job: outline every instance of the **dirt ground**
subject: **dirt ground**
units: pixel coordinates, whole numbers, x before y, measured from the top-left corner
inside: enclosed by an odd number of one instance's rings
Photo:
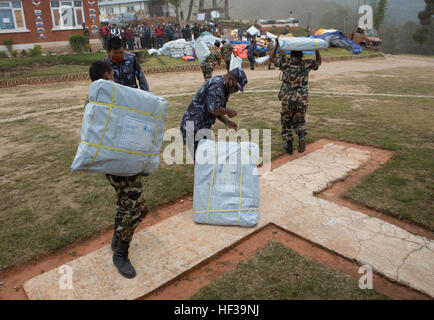
[[[19,109],[19,114],[23,115],[34,109],[42,99],[47,101],[46,110],[64,107],[66,99],[71,106],[82,106],[87,94],[89,81],[83,81],[64,84],[54,84],[3,89],[0,90],[0,119],[8,118],[7,113]],[[0,299],[26,299],[25,295],[21,286],[24,281],[36,275],[43,270],[47,270],[80,256],[88,253],[110,242],[112,232],[107,232],[81,245],[72,245],[58,254],[54,254],[41,261],[35,261],[23,266],[18,266],[9,271],[2,279],[5,283],[2,289],[0,285]],[[381,58],[324,63],[318,71],[311,73],[310,80],[313,84],[326,80],[340,79],[345,76],[357,78],[362,78],[367,75],[362,72],[408,67],[419,67],[434,68],[434,59],[411,56],[388,56]],[[161,96],[195,92],[203,83],[202,72],[188,72],[190,73],[160,74],[149,74],[147,78],[152,92]],[[247,90],[260,89],[263,85],[276,84],[280,72],[276,70],[270,71],[265,68],[259,68],[253,71],[246,70],[249,81]],[[169,206],[160,211],[160,218],[142,225],[139,230],[192,206],[189,197],[185,197],[182,205]],[[348,202],[344,203],[340,196],[344,190],[349,188],[350,183],[348,182],[326,192],[320,196],[350,207],[357,206]],[[21,151],[26,145],[4,144],[7,140],[0,135],[0,143],[7,146],[0,149],[0,157],[12,153]],[[356,87],[340,83],[338,86],[329,89],[335,91],[345,91],[366,92],[369,88],[361,84]],[[63,130],[70,130],[78,134],[79,129],[76,124],[70,122],[75,114],[66,113],[62,125]],[[403,223],[399,226],[432,239],[432,234],[425,234],[422,230]],[[372,168],[367,169],[363,174],[355,176],[351,183],[357,181],[372,169],[378,167],[378,164],[372,164]],[[402,294],[396,296],[400,298],[414,298],[413,293],[404,289]],[[381,213],[377,213],[372,210],[360,211],[387,220]],[[386,163],[388,159],[387,155],[378,162]],[[224,70],[218,70],[215,75],[222,74]],[[391,223],[399,224],[400,223],[389,218]],[[312,150],[319,146],[315,145],[308,148]],[[291,160],[288,156],[281,161]],[[60,101],[56,107],[56,100]],[[76,113],[83,112],[77,109]]]
[[[398,56],[386,55],[385,58],[378,58],[347,61],[337,61],[325,63],[321,66],[319,70],[310,74],[310,81],[315,82],[325,79],[329,80],[344,75],[349,75],[362,78],[366,75],[361,72],[404,67],[434,67],[434,59],[421,57],[400,55]],[[88,81],[82,81],[59,85],[57,84],[0,89],[0,97],[3,106],[13,104],[22,107],[29,103],[34,102],[35,98],[42,99],[76,99],[77,104],[81,104],[85,99],[89,83]],[[203,84],[202,72],[188,72],[186,73],[163,73],[151,74],[146,76],[150,86],[151,92],[160,95],[197,91],[199,87]],[[274,70],[270,71],[265,68],[258,68],[253,71],[249,70],[245,70],[251,86],[247,85],[246,89],[259,88],[262,82],[269,80],[274,80],[279,78],[280,70]],[[214,75],[224,74],[224,70],[217,70]],[[363,84],[356,91],[365,92]],[[329,88],[332,90],[345,90],[349,88]]]

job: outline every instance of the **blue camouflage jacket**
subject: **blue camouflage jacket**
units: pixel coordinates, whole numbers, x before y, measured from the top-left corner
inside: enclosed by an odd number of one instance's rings
[[[135,55],[130,53],[125,53],[123,61],[119,64],[114,63],[107,57],[103,60],[110,63],[113,69],[114,73],[114,79],[116,83],[134,88],[138,88],[136,78],[139,82],[139,85],[141,90],[149,91],[149,87],[146,79],[139,62]]]
[[[181,133],[183,137],[184,143],[186,143],[186,139],[187,121],[194,121],[194,134],[201,129],[210,129],[216,120],[216,116],[210,113],[209,111],[214,111],[220,108],[225,108],[228,101],[229,95],[225,93],[225,86],[224,75],[213,77],[205,82],[201,89],[198,91],[185,112],[182,119],[180,126]]]

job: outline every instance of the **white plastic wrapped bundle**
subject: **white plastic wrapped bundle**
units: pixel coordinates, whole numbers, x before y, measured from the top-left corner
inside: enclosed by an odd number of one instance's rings
[[[259,31],[256,27],[252,26],[247,30],[248,31],[246,32],[252,36],[257,36],[257,35]]]
[[[266,37],[271,39],[273,40],[277,37],[275,35],[269,32],[267,32],[266,35]]]
[[[308,51],[326,49],[330,46],[327,41],[321,39],[302,37],[279,37],[279,49],[287,51]]]
[[[258,213],[260,194],[257,161],[259,154],[259,145],[248,142],[237,143],[233,142],[217,142],[209,140],[202,140],[199,144],[196,154],[195,172],[194,197],[193,209],[194,213],[194,221],[201,224],[226,225],[249,227],[255,226],[258,221]],[[205,153],[206,160],[202,158]]]
[[[196,55],[198,59],[201,64],[205,63],[206,59],[210,56],[211,53],[205,41],[201,40],[201,38],[199,38],[198,42],[197,40],[194,47]]]
[[[263,57],[262,57],[255,59],[255,62],[258,64],[262,64],[268,61],[269,60],[269,56],[265,56]]]
[[[149,173],[157,169],[159,165],[159,153],[162,143],[164,132],[164,120],[167,114],[168,104],[166,100],[145,91],[124,86],[103,80],[97,80],[90,85],[88,98],[90,102],[86,105],[82,123],[81,140],[77,153],[71,167],[72,171],[85,171],[89,173],[101,173],[122,176],[131,176],[142,172]]]

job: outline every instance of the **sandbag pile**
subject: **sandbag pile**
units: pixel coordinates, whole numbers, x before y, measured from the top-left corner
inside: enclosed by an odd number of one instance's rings
[[[166,100],[143,90],[132,88],[104,80],[97,80],[90,85],[88,97],[89,101],[85,108],[82,124],[81,135],[81,142],[71,167],[72,171],[84,171],[88,173],[96,173],[111,174],[121,176],[132,176],[141,172],[150,173],[159,167],[159,154],[163,139],[164,131],[164,121],[168,108],[168,104]]]
[[[194,193],[193,205],[194,221],[199,224],[226,225],[249,227],[255,226],[258,221],[258,212],[260,195],[257,162],[259,155],[259,147],[256,143],[244,142],[217,142],[209,140],[202,140],[199,144],[196,153]]]
[[[187,41],[184,39],[177,39],[179,40],[170,41],[164,44],[162,48],[158,49],[161,54],[161,55],[168,56],[174,58],[181,58],[184,56],[192,56],[193,54],[193,47],[192,42]]]

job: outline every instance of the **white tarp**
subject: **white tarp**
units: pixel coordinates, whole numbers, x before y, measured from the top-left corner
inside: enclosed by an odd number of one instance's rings
[[[287,51],[308,51],[326,49],[330,46],[327,41],[320,39],[311,38],[303,37],[279,37],[279,49]]]
[[[168,108],[167,101],[148,92],[120,85],[110,81],[98,80],[91,84],[89,90],[89,103],[86,105],[82,123],[81,140],[76,156],[71,167],[72,171],[85,171],[89,173],[100,173],[124,176],[131,176],[142,172],[149,173],[157,169],[159,165],[159,153],[162,143],[164,132],[164,121]]]
[[[201,140],[196,153],[193,209],[195,222],[200,224],[225,225],[252,227],[258,223],[258,212],[260,196],[257,163],[259,156],[259,147],[256,143],[244,142],[217,142],[210,140]]]
[[[229,71],[233,70],[237,68],[243,69],[242,68],[242,58],[235,56],[232,52],[231,57],[230,66]]]

